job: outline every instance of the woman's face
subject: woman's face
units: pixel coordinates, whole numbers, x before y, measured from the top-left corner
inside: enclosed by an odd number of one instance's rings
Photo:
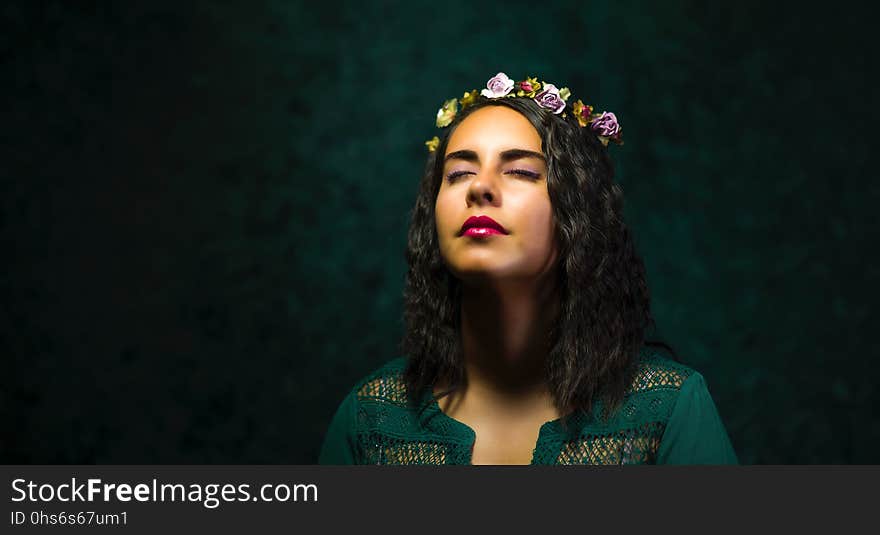
[[[444,156],[443,179],[435,203],[435,218],[441,255],[450,271],[460,280],[469,281],[492,279],[533,279],[546,273],[555,265],[557,254],[552,208],[547,189],[547,167],[542,150],[542,141],[537,131],[523,115],[505,106],[487,106],[474,112],[461,122],[450,137]],[[471,217],[486,216],[501,226],[493,230],[490,222],[477,220],[465,225]]]

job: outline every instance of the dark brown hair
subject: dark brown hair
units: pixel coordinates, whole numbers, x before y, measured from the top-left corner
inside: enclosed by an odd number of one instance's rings
[[[451,386],[443,395],[453,392],[463,384],[464,370],[460,342],[460,283],[446,268],[440,254],[434,215],[435,202],[443,176],[443,159],[450,134],[471,113],[485,106],[506,106],[522,114],[535,127],[541,138],[548,166],[547,182],[560,248],[558,268],[561,314],[552,332],[546,373],[557,408],[565,415],[580,409],[589,413],[600,398],[608,414],[619,406],[631,381],[638,355],[644,344],[674,350],[661,341],[644,341],[647,328],[655,326],[650,310],[650,299],[644,264],[635,250],[632,235],[622,219],[623,191],[613,180],[613,167],[606,148],[589,128],[581,128],[574,117],[555,115],[528,98],[479,98],[476,103],[460,111],[447,129],[436,150],[429,155],[412,214],[406,254],[408,267],[404,296],[405,331],[400,350],[409,357],[404,379],[414,399],[419,399],[438,381]]]

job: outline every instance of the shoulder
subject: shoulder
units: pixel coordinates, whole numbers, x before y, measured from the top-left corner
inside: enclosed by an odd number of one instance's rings
[[[410,417],[404,413],[405,389],[402,375],[407,361],[401,357],[391,359],[356,382],[339,405],[328,427],[319,456],[319,464],[359,464],[363,462],[371,463],[386,454],[383,444],[389,447],[390,441],[379,438],[387,431],[396,436],[406,430]]]
[[[658,355],[652,355],[640,361],[627,395],[616,417],[618,424],[630,427],[654,427],[663,438],[664,449],[659,452],[661,460],[673,445],[680,451],[686,449],[683,445],[693,449],[686,458],[691,460],[700,458],[695,452],[725,461],[735,459],[727,435],[704,376],[693,368]]]
[[[676,420],[676,414],[681,412],[681,400],[686,398],[695,385],[702,385],[702,376],[693,368],[655,353],[642,353],[637,362],[622,403],[610,415],[599,409],[593,415],[575,425],[562,441],[558,455],[554,461],[558,464],[630,464],[653,463],[660,459],[661,448],[669,423]]]
[[[395,357],[361,377],[348,391],[337,410],[337,416],[341,415],[347,418],[348,426],[363,423],[365,410],[369,406],[381,405],[406,407],[407,398],[406,394],[407,390],[403,374],[406,367],[406,359],[402,357]]]
[[[737,457],[703,375],[690,367],[662,357],[652,356],[640,362],[622,412],[624,419],[628,415],[633,415],[633,422],[643,427],[654,427],[651,456],[655,462],[665,464],[737,464]]]
[[[658,353],[646,353],[641,356],[636,366],[627,394],[630,395],[661,390],[666,391],[679,391],[687,380],[700,374],[695,370],[688,366],[665,357]]]
[[[699,388],[705,388],[702,375],[692,367],[670,359],[657,353],[648,353],[641,355],[637,363],[622,404],[611,418],[613,427],[631,428],[635,426],[655,426],[660,431],[672,415],[675,407],[684,392],[691,390],[695,386]]]

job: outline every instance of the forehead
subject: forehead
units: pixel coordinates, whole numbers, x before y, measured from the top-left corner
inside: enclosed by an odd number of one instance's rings
[[[542,141],[537,131],[527,119],[520,113],[505,106],[487,106],[472,113],[460,123],[452,134],[446,148],[446,154],[460,150],[472,150],[477,152],[494,153],[509,149],[525,149],[537,152],[542,152]]]

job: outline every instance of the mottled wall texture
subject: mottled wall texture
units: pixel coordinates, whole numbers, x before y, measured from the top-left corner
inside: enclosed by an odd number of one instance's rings
[[[729,3],[697,2],[292,2],[39,2],[23,0],[3,4],[0,190],[0,351],[3,356],[0,461],[7,463],[313,463],[330,417],[346,391],[363,375],[399,353],[406,228],[438,106],[502,70],[516,78],[529,74],[556,82],[620,115],[627,145],[611,148],[626,199],[626,216],[646,263],[659,332],[686,362],[704,373],[742,463],[879,463],[880,429],[876,327],[878,181],[868,166],[879,112],[868,46],[876,29],[863,12],[834,3],[818,8],[759,0]]]

